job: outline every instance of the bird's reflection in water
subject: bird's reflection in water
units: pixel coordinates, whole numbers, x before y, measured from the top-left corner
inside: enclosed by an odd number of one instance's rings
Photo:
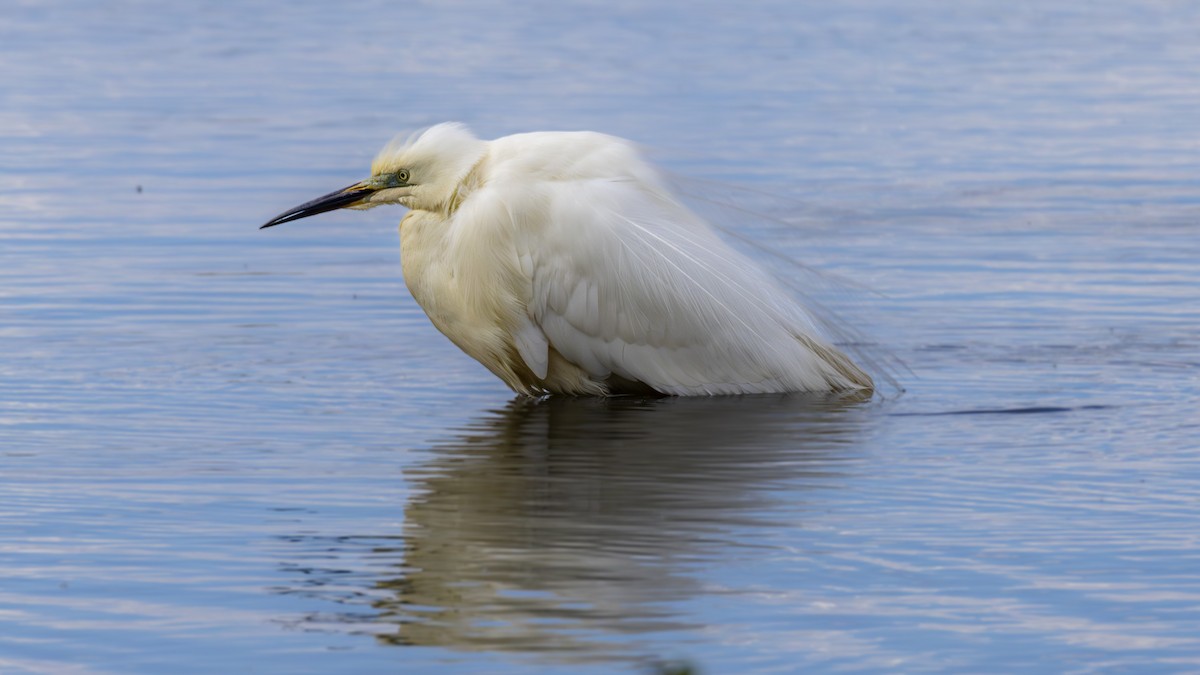
[[[835,487],[860,433],[865,414],[852,403],[793,396],[688,399],[515,401],[473,424],[461,435],[433,449],[430,461],[406,472],[417,490],[407,506],[400,546],[373,549],[391,556],[392,578],[375,579],[371,591],[370,631],[386,643],[448,646],[456,649],[540,652],[571,660],[603,659],[630,653],[632,635],[697,627],[699,620],[682,612],[678,605],[703,593],[703,569],[710,564],[757,556],[765,528],[797,528],[796,508],[814,493],[806,488]]]

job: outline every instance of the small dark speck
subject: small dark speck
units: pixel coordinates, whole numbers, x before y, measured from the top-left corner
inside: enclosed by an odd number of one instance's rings
[[[65,590],[69,588],[70,584],[66,581],[62,581],[59,585],[59,589]]]
[[[687,661],[669,661],[651,664],[650,671],[651,675],[697,675],[700,671],[696,665]]]
[[[357,299],[358,297],[356,293],[352,295],[352,299]]]
[[[143,186],[139,185],[137,185],[136,188],[136,192],[140,194],[141,193],[143,192]]]

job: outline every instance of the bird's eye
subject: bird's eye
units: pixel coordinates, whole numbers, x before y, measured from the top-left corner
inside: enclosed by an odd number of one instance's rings
[[[403,183],[408,183],[410,176],[410,172],[405,169],[400,169],[396,175],[399,181]]]

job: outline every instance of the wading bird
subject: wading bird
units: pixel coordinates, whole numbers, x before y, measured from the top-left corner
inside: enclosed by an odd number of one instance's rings
[[[286,211],[262,226],[268,227],[340,208],[364,209],[395,203],[410,209],[400,224],[402,274],[412,295],[441,333],[520,394],[595,396],[630,394],[695,395],[851,391],[870,395],[872,378],[821,335],[811,315],[766,272],[722,241],[711,226],[676,200],[630,141],[592,132],[538,132],[483,141],[458,124],[441,124],[386,146],[374,160],[370,178]]]

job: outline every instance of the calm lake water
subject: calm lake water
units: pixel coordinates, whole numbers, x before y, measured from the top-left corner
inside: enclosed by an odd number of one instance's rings
[[[1200,665],[1200,5],[1183,2],[754,3],[290,3],[17,2],[0,17],[0,671],[6,673],[581,673],[646,672],[678,659],[706,673],[1197,671]],[[460,119],[485,137],[536,129],[595,129],[639,140],[700,204],[721,201],[726,226],[810,267],[780,269],[863,333],[906,390],[859,405],[792,396],[700,400],[523,402],[434,331],[401,283],[395,227],[402,210],[334,213],[260,233],[256,226],[283,209],[364,177],[374,152],[395,132]]]

